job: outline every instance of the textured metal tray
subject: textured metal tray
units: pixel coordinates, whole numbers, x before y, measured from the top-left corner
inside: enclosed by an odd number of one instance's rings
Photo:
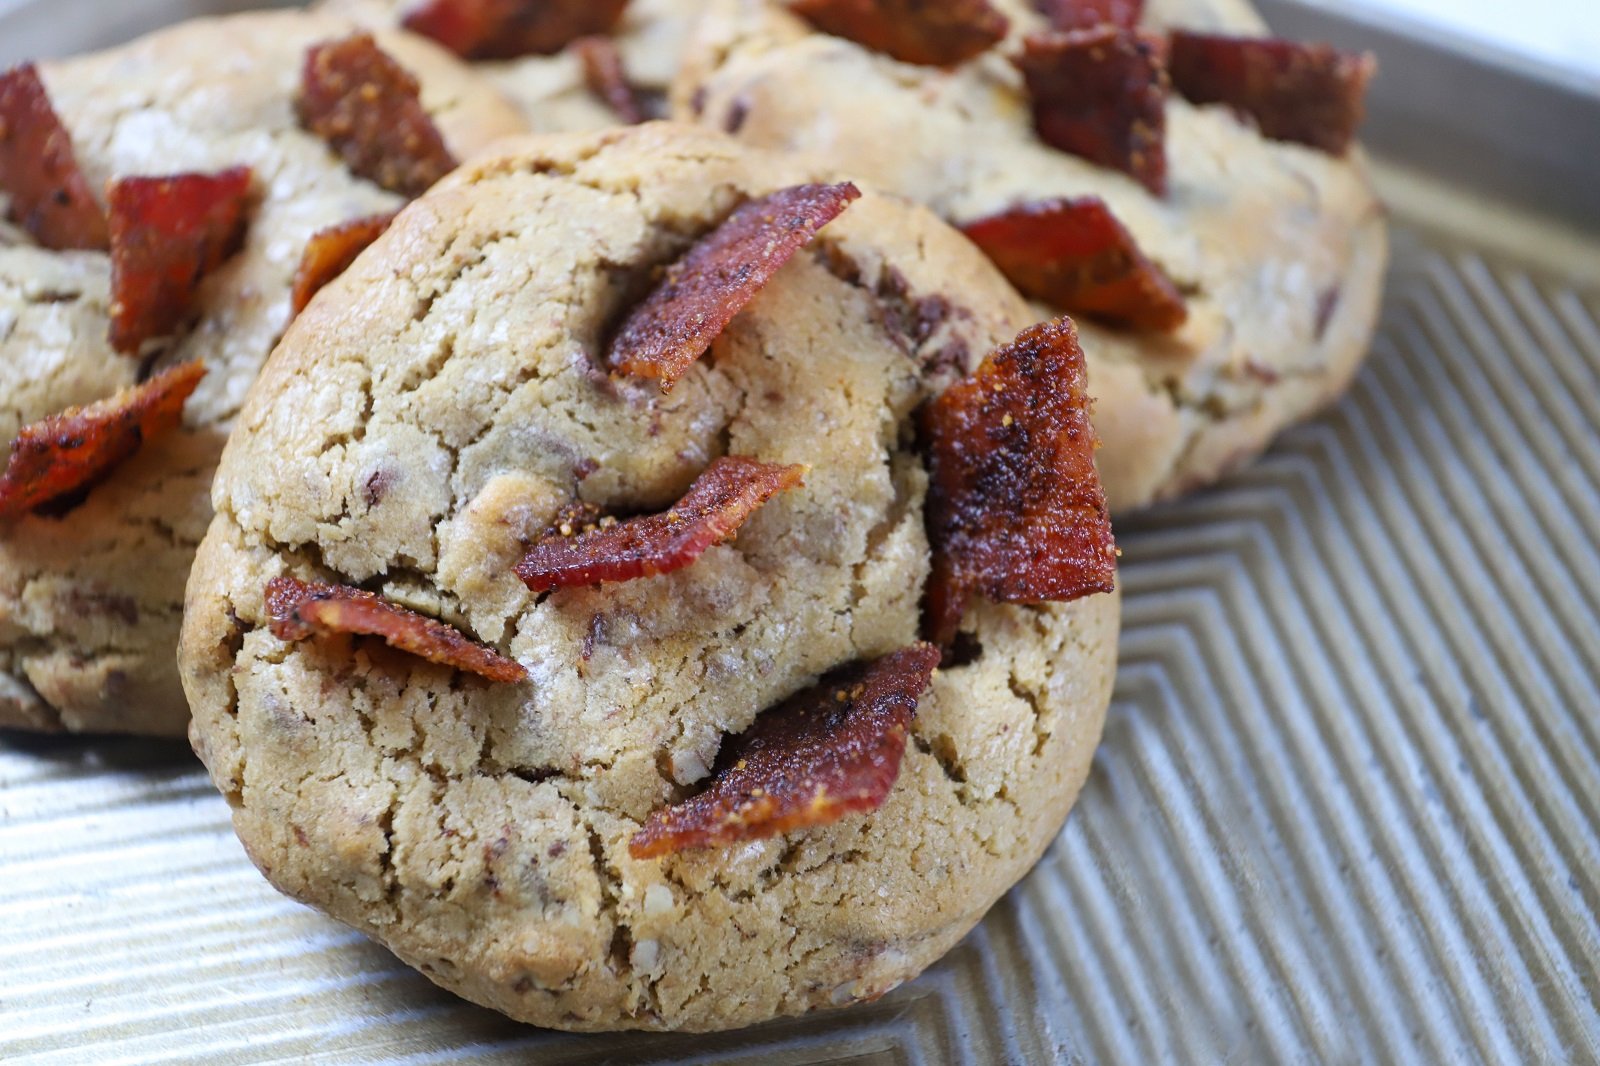
[[[1037,869],[941,964],[874,1005],[712,1037],[572,1036],[524,1028],[448,996],[357,935],[274,893],[248,864],[200,767],[181,747],[0,735],[0,1060],[225,1060],[855,1063],[1014,1062],[1600,1062],[1600,377],[1600,246],[1594,168],[1576,185],[1570,170],[1597,146],[1599,105],[1552,78],[1329,19],[1326,7],[1279,1],[1268,15],[1321,35],[1377,41],[1390,66],[1374,97],[1373,141],[1395,162],[1379,175],[1397,216],[1394,272],[1374,356],[1344,403],[1284,436],[1260,464],[1211,492],[1122,525],[1126,628],[1114,707],[1090,781],[1067,828]],[[0,1],[0,64],[26,51],[67,49],[200,4]],[[1558,98],[1569,121],[1565,162],[1539,164],[1540,143],[1494,121],[1520,105],[1502,98],[1492,115],[1427,115],[1456,94],[1415,90],[1418,76],[1523,87],[1527,107]],[[1496,183],[1520,167],[1543,196],[1544,215],[1515,212]],[[1471,190],[1453,176],[1459,151],[1491,153]]]

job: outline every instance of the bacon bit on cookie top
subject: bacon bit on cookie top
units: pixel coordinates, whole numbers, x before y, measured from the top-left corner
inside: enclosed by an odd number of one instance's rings
[[[1009,21],[986,0],[794,0],[789,8],[827,33],[846,38],[903,62],[933,66],[952,66],[977,56],[1004,38]]]
[[[645,120],[644,108],[627,78],[620,51],[612,37],[594,35],[576,40],[570,45],[583,67],[587,87],[591,93],[605,103],[625,124],[637,124]]]
[[[538,542],[515,568],[515,573],[531,590],[540,591],[660,575],[681,569],[695,562],[708,548],[729,538],[748,517],[775,494],[801,485],[805,466],[769,463],[742,456],[723,456],[709,464],[674,507],[660,514],[638,516],[621,522],[605,518],[579,526],[565,521],[554,534]]]
[[[852,183],[810,184],[789,187],[742,205],[667,270],[663,282],[626,316],[609,346],[608,361],[613,368],[625,374],[658,379],[664,392],[683,376],[738,313],[791,257],[861,194]]]
[[[147,441],[173,429],[180,421],[183,404],[207,371],[200,362],[188,362],[171,368],[138,385],[127,387],[108,398],[80,408],[72,408],[22,427],[12,445],[8,464],[0,480],[0,518],[9,519],[59,501],[98,483],[116,466],[134,454]]]
[[[482,676],[495,682],[512,683],[526,680],[527,670],[520,664],[467,637],[453,627],[410,610],[373,593],[343,585],[303,582],[290,576],[279,576],[266,583],[265,596],[272,634],[284,641],[298,641],[314,635],[338,633],[375,636],[397,649],[432,662]]]
[[[611,32],[626,6],[628,0],[430,0],[404,18],[405,29],[431,38],[462,57],[473,59],[510,59],[533,54],[554,54],[581,37]]]
[[[388,212],[354,219],[319,230],[308,241],[294,275],[291,303],[292,314],[298,315],[321,288],[344,272],[361,252],[386,231],[398,212]]]
[[[253,178],[251,167],[238,166],[213,174],[187,173],[157,177],[128,177],[112,182],[108,195],[110,207],[111,307],[110,341],[115,351],[137,356],[147,340],[174,332],[188,315],[201,279],[239,249],[245,227],[245,210]]]
[[[94,198],[76,160],[69,134],[52,106],[35,64],[27,63],[0,74],[0,191],[10,198],[10,216],[45,248],[104,250],[108,245],[106,215]]]
[[[1137,25],[1142,15],[1145,0],[1035,0],[1035,8],[1049,19],[1055,28],[1061,30],[1088,29],[1104,25],[1130,29]]]
[[[1133,238],[1099,197],[1087,197],[1029,202],[967,224],[961,229],[1025,295],[1048,302],[1070,313],[1088,315],[1139,330],[1170,331],[1180,327],[1188,316],[1182,295],[1168,277],[1139,250]]]
[[[1156,197],[1166,193],[1165,103],[1169,87],[1158,38],[1110,26],[1029,36],[1015,62],[1023,74],[1031,97],[1035,129],[1043,142],[1097,164],[1129,174]]]
[[[1325,45],[1311,45],[1273,38],[1243,38],[1174,31],[1171,37],[1169,62],[1173,87],[1187,99],[1196,104],[1223,103],[1251,117],[1265,137],[1307,145],[1333,155],[1346,153],[1364,114],[1364,94],[1377,65],[1371,53],[1347,53]]]
[[[420,98],[420,87],[415,77],[379,48],[370,34],[363,33],[313,46],[307,50],[296,108],[301,125],[328,143],[340,155],[349,171],[401,196],[417,197],[457,165]]]
[[[975,591],[996,602],[1068,601],[1114,588],[1115,549],[1102,488],[1092,459],[1097,440],[1090,424],[1085,367],[1074,327],[1067,318],[1035,325],[987,356],[972,376],[948,389],[924,409],[922,427],[929,454],[930,480],[925,518],[933,558],[924,621],[927,638],[946,648],[954,641],[968,596]]]
[[[935,646],[920,642],[873,661],[849,666],[759,715],[747,731],[726,744],[708,788],[691,799],[653,812],[628,844],[631,858],[656,858],[681,851],[770,837],[790,830],[830,824],[851,813],[874,811],[883,804],[899,775],[910,721],[941,657]]]

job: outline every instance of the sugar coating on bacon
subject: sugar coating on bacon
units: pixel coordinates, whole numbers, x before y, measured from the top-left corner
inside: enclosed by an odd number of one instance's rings
[[[628,0],[430,0],[411,12],[402,23],[407,29],[433,39],[459,55],[471,59],[506,59],[535,54],[554,54],[579,38],[611,32],[626,6]]]
[[[106,249],[109,233],[105,213],[96,201],[78,165],[69,134],[51,104],[35,65],[27,62],[0,75],[0,191],[10,200],[10,217],[47,249]]]
[[[1145,34],[1110,26],[1091,29],[1029,36],[1015,62],[1022,72],[1031,97],[1035,129],[1043,142],[1102,166],[1127,173],[1157,197],[1166,194],[1165,110],[1168,86],[1159,41]]]
[[[493,681],[511,683],[527,679],[524,666],[465,636],[453,627],[410,610],[373,593],[343,585],[301,581],[286,575],[270,579],[264,592],[272,633],[281,640],[299,641],[320,633],[377,636],[390,646],[430,662],[473,673]]]
[[[849,814],[874,811],[883,804],[899,775],[909,726],[941,655],[934,646],[920,642],[873,661],[849,666],[759,715],[747,731],[725,745],[709,787],[689,800],[653,812],[629,843],[630,855],[637,860],[771,836],[796,829],[832,824]]]
[[[1055,28],[1061,30],[1088,29],[1106,25],[1128,29],[1137,25],[1143,13],[1144,0],[1036,0],[1035,8],[1047,17]]]
[[[604,520],[569,535],[549,536],[535,545],[515,568],[516,575],[534,592],[610,581],[622,581],[668,573],[691,565],[710,547],[730,537],[747,518],[775,494],[803,484],[804,466],[769,463],[742,456],[724,456],[712,462],[674,507],[665,512],[617,521]]]
[[[608,360],[613,369],[629,375],[658,379],[664,392],[681,378],[737,314],[787,261],[861,193],[852,183],[808,184],[783,189],[739,207],[722,224],[698,241],[681,260],[669,267],[662,283],[627,315],[609,345]]]
[[[579,39],[570,46],[583,67],[587,87],[592,94],[604,102],[625,124],[636,124],[645,121],[644,109],[633,87],[627,78],[620,50],[612,38],[598,35]]]
[[[1303,144],[1337,156],[1346,153],[1363,118],[1366,88],[1377,67],[1372,54],[1344,52],[1327,45],[1306,44],[1273,38],[1244,38],[1173,31],[1170,43],[1170,70],[1173,87],[1187,99],[1196,104],[1222,103],[1251,117],[1265,137]]]
[[[1089,315],[1138,330],[1173,331],[1185,321],[1187,313],[1183,297],[1171,280],[1141,252],[1132,236],[1098,196],[1026,203],[964,225],[963,231],[1023,293],[1074,314]]]
[[[1003,39],[1009,27],[1008,20],[986,0],[795,0],[789,8],[826,33],[849,39],[902,62],[934,66],[952,66],[973,58]]]
[[[67,410],[22,427],[12,445],[8,464],[0,480],[0,518],[12,518],[62,500],[99,483],[117,466],[138,451],[145,442],[173,429],[180,422],[183,404],[206,372],[201,362],[180,364],[94,404]]]
[[[1065,318],[1033,326],[987,356],[971,377],[951,387],[924,409],[922,425],[931,477],[925,515],[933,562],[927,593],[924,623],[927,638],[946,648],[954,641],[968,597],[975,591],[996,602],[1031,603],[1069,600],[1114,588],[1115,548],[1103,493],[1093,459],[1096,440],[1090,421],[1084,362],[1073,324]]]
[[[173,333],[191,313],[196,292],[203,278],[238,250],[244,233],[253,172],[245,165],[210,174],[191,173],[123,178],[113,182],[108,190],[112,274],[110,340],[115,351],[137,356],[148,340]]]
[[[328,143],[339,154],[349,171],[390,191],[412,198],[420,195],[457,165],[427,110],[421,105],[419,81],[378,46],[370,34],[362,33],[312,46],[307,52],[296,107],[301,125]]]
[[[292,313],[298,315],[321,288],[344,272],[361,252],[386,231],[398,212],[389,212],[354,219],[317,231],[308,241],[294,275],[291,302]]]

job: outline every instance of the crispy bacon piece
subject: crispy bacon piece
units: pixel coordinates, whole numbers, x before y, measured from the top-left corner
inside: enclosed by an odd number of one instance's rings
[[[130,177],[117,180],[109,187],[110,221],[110,252],[112,269],[110,341],[115,351],[137,356],[146,341],[173,332],[189,313],[201,279],[237,251],[244,235],[246,207],[254,174],[250,167],[238,166],[213,174],[186,173],[160,177]]]
[[[325,140],[341,157],[350,172],[406,197],[417,197],[457,165],[434,122],[420,101],[420,87],[415,77],[380,49],[370,34],[360,33],[308,48],[296,107],[301,126]]]
[[[1052,25],[1058,30],[1080,30],[1105,25],[1131,29],[1138,24],[1143,12],[1144,0],[1035,0],[1035,8],[1051,20]]]
[[[1173,31],[1170,43],[1170,68],[1173,87],[1187,99],[1198,104],[1223,103],[1251,117],[1266,137],[1308,145],[1334,155],[1346,153],[1363,118],[1365,90],[1377,67],[1371,53],[1347,53],[1326,45],[1311,45],[1274,38],[1246,38]]]
[[[583,66],[587,86],[591,93],[607,104],[625,124],[636,124],[645,121],[644,109],[626,75],[620,51],[612,38],[596,35],[575,40],[571,47]]]
[[[137,452],[144,442],[174,428],[179,423],[184,402],[207,371],[200,362],[183,363],[93,404],[67,410],[23,427],[13,442],[8,464],[0,480],[0,518],[10,519],[90,488],[102,480],[113,468]]]
[[[709,788],[689,800],[654,812],[629,842],[629,854],[636,859],[654,858],[686,850],[774,836],[789,830],[831,824],[852,813],[874,811],[883,804],[899,775],[909,725],[941,655],[931,644],[917,643],[873,661],[849,666],[759,715],[748,730],[725,745]]]
[[[747,518],[775,494],[802,484],[804,466],[768,463],[744,456],[724,456],[712,462],[675,506],[666,512],[615,522],[603,521],[574,535],[548,537],[536,544],[515,568],[516,575],[534,592],[608,581],[622,581],[668,573],[692,564],[710,547],[730,537]]]
[[[845,38],[904,62],[932,66],[953,66],[979,55],[1005,37],[1009,21],[986,0],[794,0],[790,8],[826,33]]]
[[[69,135],[52,105],[35,65],[27,62],[0,75],[0,191],[10,198],[10,216],[47,249],[106,249],[109,234],[105,214],[94,198],[77,162]]]
[[[316,634],[340,633],[377,636],[393,647],[431,662],[476,674],[497,682],[514,683],[527,679],[527,670],[520,664],[465,636],[453,627],[409,610],[373,593],[342,585],[303,582],[290,576],[279,576],[266,583],[265,596],[272,634],[284,641],[298,641]]]
[[[734,317],[800,248],[861,193],[849,182],[834,185],[808,184],[783,189],[739,207],[719,226],[696,243],[683,258],[669,268],[661,285],[627,315],[611,342],[607,356],[611,366],[622,373],[659,379],[665,392],[692,366]]]
[[[628,0],[430,0],[404,18],[405,28],[431,38],[463,57],[474,59],[508,59],[534,54],[554,54],[581,37],[607,33],[616,25]]]
[[[387,212],[359,218],[322,229],[312,236],[303,252],[294,276],[291,302],[292,314],[298,315],[321,288],[344,272],[361,252],[386,231],[398,212]]]
[[[1022,292],[1072,313],[1094,316],[1138,330],[1171,331],[1180,326],[1188,316],[1182,295],[1168,277],[1139,250],[1132,236],[1098,196],[1029,202],[964,225],[963,230]]]
[[[926,520],[933,560],[923,621],[929,639],[946,648],[954,641],[968,596],[976,590],[995,602],[1067,601],[1114,588],[1115,548],[1103,493],[1093,461],[1096,440],[1090,421],[1084,362],[1073,324],[1066,318],[1033,326],[986,357],[973,376],[951,387],[924,409],[922,426],[931,465]]]
[[[1035,130],[1045,143],[1100,165],[1127,173],[1158,197],[1166,192],[1165,103],[1169,86],[1157,38],[1108,25],[1093,29],[1030,35],[1016,61],[1031,95]]]

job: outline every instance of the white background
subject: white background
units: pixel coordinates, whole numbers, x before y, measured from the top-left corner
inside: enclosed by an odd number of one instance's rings
[[[1336,11],[1357,7],[1403,14],[1418,21],[1443,26],[1487,44],[1549,62],[1600,80],[1600,0],[1317,0],[1322,5]]]

